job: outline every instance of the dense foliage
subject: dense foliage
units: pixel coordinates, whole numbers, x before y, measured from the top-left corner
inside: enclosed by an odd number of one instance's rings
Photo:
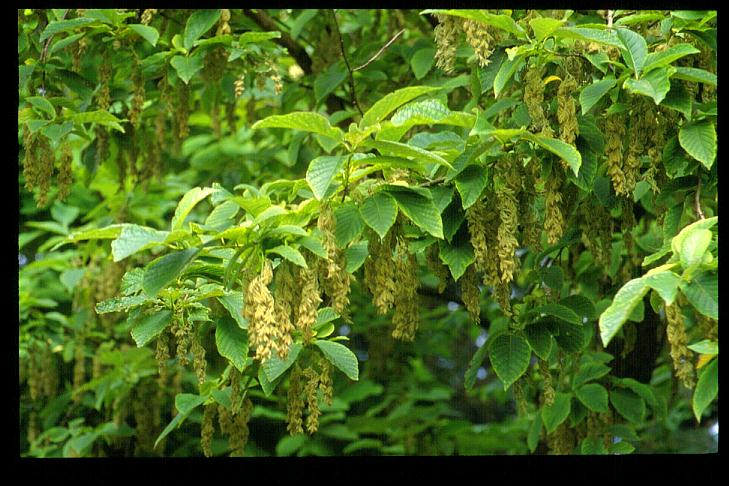
[[[716,448],[718,373],[716,11],[438,10],[210,10],[50,9],[18,11],[20,187],[19,278],[20,451],[31,457],[95,456],[593,454],[644,452],[707,452]]]

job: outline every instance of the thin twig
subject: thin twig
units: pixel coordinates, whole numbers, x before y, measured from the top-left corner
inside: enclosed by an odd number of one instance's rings
[[[405,32],[405,29],[401,29],[398,33],[395,34],[392,39],[385,44],[377,53],[364,64],[352,70],[354,72],[365,68],[366,67],[380,56],[397,38]]]
[[[701,208],[700,202],[701,184],[701,179],[699,174],[697,187],[695,195],[695,211],[697,215],[700,219],[705,219],[705,216]]]
[[[614,10],[608,10],[607,13],[607,26],[608,30],[612,30],[613,20]]]
[[[348,71],[350,88],[351,91],[352,103],[357,109],[362,116],[365,116],[357,100],[355,86],[353,77],[353,73],[348,61],[345,51],[343,41],[334,9],[329,9],[332,16],[339,40],[341,53],[346,66]]]

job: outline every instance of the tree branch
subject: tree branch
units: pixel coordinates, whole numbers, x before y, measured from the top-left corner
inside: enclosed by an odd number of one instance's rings
[[[352,71],[357,71],[365,68],[384,52],[399,36],[405,32],[405,29],[401,29],[398,33],[397,32],[393,38],[389,41],[372,57],[364,64],[358,67],[353,69]]]
[[[287,33],[282,31],[275,21],[262,10],[258,10],[254,11],[249,9],[243,9],[244,14],[250,18],[263,29],[269,31],[280,31],[282,36],[278,39],[273,39],[274,42],[286,48],[305,73],[312,74],[312,59],[302,46],[295,42],[293,38]]]
[[[336,16],[335,10],[330,9],[330,11],[336,30],[339,39],[340,49],[343,59],[347,68],[351,93],[352,103],[357,109],[362,117],[364,114],[358,102],[356,95],[356,91],[353,76],[353,72],[351,67],[348,61],[343,43],[343,41]]]
[[[705,216],[702,210],[700,202],[701,186],[701,179],[699,174],[697,187],[695,195],[695,208],[694,208],[697,215],[700,219],[705,219]]]

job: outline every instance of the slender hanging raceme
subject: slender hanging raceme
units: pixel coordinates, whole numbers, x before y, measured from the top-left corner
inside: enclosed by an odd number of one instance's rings
[[[368,246],[369,256],[365,263],[364,276],[366,285],[373,297],[373,302],[379,315],[385,315],[394,303],[396,288],[394,262],[392,254],[397,231],[393,226],[381,241],[377,235],[371,234]]]
[[[560,127],[560,139],[570,144],[574,144],[575,139],[579,134],[579,130],[577,120],[576,103],[573,95],[577,90],[577,83],[574,77],[568,74],[560,84],[557,95],[558,104],[557,113],[557,117]],[[562,161],[564,166],[567,164]]]
[[[492,27],[473,20],[463,20],[462,26],[465,33],[467,42],[475,51],[479,66],[484,67],[490,63],[490,57],[493,52],[493,45],[496,40],[493,35],[496,31]]]
[[[287,431],[292,435],[303,433],[303,419],[304,401],[302,397],[302,386],[301,382],[302,376],[302,371],[297,361],[294,365],[289,378],[289,387],[287,401]]]
[[[320,357],[319,362],[320,373],[319,376],[319,389],[322,393],[324,401],[327,405],[331,405],[333,400],[333,383],[331,377],[331,366],[328,360],[324,357]]]
[[[277,353],[280,359],[285,359],[292,342],[292,333],[294,329],[294,325],[292,321],[293,307],[300,297],[297,293],[294,270],[291,263],[287,262],[282,262],[277,269],[276,274],[276,286],[274,296],[274,314],[277,325],[277,334],[276,345]]]
[[[229,443],[232,450],[230,455],[233,457],[243,457],[245,446],[247,443],[250,433],[248,424],[253,409],[253,405],[251,400],[247,398],[244,399],[239,413],[234,416],[232,423],[229,439]]]
[[[348,319],[349,295],[351,288],[351,276],[346,270],[346,258],[344,252],[337,247],[335,241],[335,234],[336,220],[333,212],[329,206],[322,208],[317,224],[322,234],[323,245],[327,252],[327,259],[319,261],[320,274],[324,276],[321,279],[324,292],[330,299],[332,308],[340,315]]]
[[[474,323],[480,323],[480,293],[478,277],[476,271],[475,264],[471,264],[466,270],[459,280],[458,282],[460,286],[462,300],[471,318]]]
[[[176,356],[180,365],[185,366],[189,363],[188,353],[190,346],[192,335],[192,324],[182,315],[182,311],[177,311],[173,317],[173,324],[171,328],[171,331],[175,338],[177,344],[176,351]]]
[[[695,383],[695,378],[694,369],[691,361],[692,353],[687,347],[688,339],[686,333],[683,314],[678,304],[674,303],[665,307],[667,323],[667,336],[670,346],[670,353],[673,363],[676,376],[685,387],[690,389],[694,387]]]
[[[518,204],[516,196],[521,189],[521,179],[516,168],[516,161],[511,157],[503,157],[495,166],[496,173],[494,187],[499,215],[499,224],[497,232],[497,248],[501,282],[509,284],[513,279],[513,275],[519,263],[515,257],[515,252],[519,245],[516,237],[518,229]]]
[[[57,177],[58,187],[58,196],[59,200],[64,201],[69,195],[71,186],[73,182],[72,175],[72,163],[73,157],[70,145],[67,141],[61,148],[61,155],[59,168],[59,172]]]
[[[547,234],[547,241],[549,245],[556,244],[562,236],[564,231],[564,221],[561,207],[562,199],[562,195],[560,191],[561,185],[561,175],[555,174],[547,180],[546,185],[545,210],[545,217],[544,228]]]
[[[623,151],[623,139],[625,132],[625,125],[623,117],[619,114],[613,114],[605,117],[605,126],[604,130],[605,138],[605,149],[607,164],[607,171],[611,178],[616,195],[629,195],[624,170]]]
[[[205,457],[212,457],[213,454],[212,449],[212,440],[215,430],[214,424],[217,407],[215,403],[205,405],[203,415],[201,426],[201,436],[200,443]]]
[[[319,305],[322,301],[320,295],[318,279],[316,270],[310,267],[305,269],[300,269],[301,297],[296,316],[296,328],[302,332],[305,343],[309,343],[313,337],[313,332],[312,327],[316,320]]]
[[[277,351],[276,337],[277,333],[277,326],[274,309],[274,299],[268,287],[273,278],[272,268],[270,262],[265,260],[260,274],[251,279],[245,294],[243,314],[249,324],[248,332],[250,345],[255,349],[255,359],[262,362],[269,359],[273,351]]]
[[[142,111],[145,99],[144,79],[139,59],[136,53],[133,53],[133,63],[132,76],[133,94],[130,111],[129,112],[129,120],[132,126],[138,128],[140,124]]]
[[[545,86],[542,80],[545,69],[543,65],[532,65],[527,70],[524,79],[524,87],[523,100],[527,107],[532,123],[531,127],[533,131],[538,132],[551,137],[553,133],[543,109],[544,95]]]
[[[459,22],[451,16],[446,15],[436,14],[439,23],[434,30],[434,35],[437,48],[435,55],[436,62],[436,66],[448,74],[454,71],[456,58],[456,52],[458,45],[458,37],[460,30]]]
[[[392,322],[395,327],[392,334],[393,338],[408,341],[413,341],[418,326],[419,314],[418,297],[417,293],[420,283],[418,276],[418,265],[415,256],[408,252],[406,239],[402,238],[397,241],[397,255],[395,261],[396,291],[394,304],[395,308]]]
[[[195,371],[199,385],[202,385],[206,379],[207,362],[205,356],[206,354],[205,349],[200,342],[200,338],[198,332],[192,331],[192,343],[191,350],[193,354],[193,368]]]
[[[317,392],[319,383],[319,374],[311,367],[306,367],[302,373],[302,377],[306,379],[303,392],[306,398],[308,414],[306,420],[306,428],[308,433],[312,434],[318,430],[319,420],[321,413],[318,402]]]
[[[539,371],[543,378],[542,397],[542,402],[544,406],[550,406],[554,403],[555,395],[555,390],[553,386],[553,382],[551,373],[549,368],[549,364],[545,361],[540,359],[539,362]]]
[[[442,262],[439,257],[439,248],[437,244],[434,244],[427,247],[425,251],[426,261],[428,267],[438,280],[438,292],[441,293],[446,289],[449,273],[448,269]]]

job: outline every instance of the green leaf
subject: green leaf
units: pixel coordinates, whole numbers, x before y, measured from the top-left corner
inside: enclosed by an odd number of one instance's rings
[[[600,384],[593,383],[581,386],[575,390],[575,394],[579,401],[583,403],[586,407],[595,412],[604,413],[608,412],[608,391]]]
[[[503,383],[505,390],[527,371],[531,355],[531,349],[527,341],[523,337],[512,334],[502,334],[495,339],[491,344],[489,348],[489,357],[494,370]]]
[[[558,156],[567,163],[577,177],[582,161],[582,157],[575,147],[561,140],[535,134],[528,133],[524,133],[523,138],[534,142],[542,147]]]
[[[580,106],[581,104],[582,115],[587,114],[592,107],[611,89],[616,85],[617,80],[613,78],[607,78],[594,82],[588,86],[584,87],[579,96]]]
[[[660,52],[653,52],[647,55],[645,62],[644,73],[647,73],[656,68],[668,65],[674,61],[687,55],[699,53],[700,51],[690,44],[682,43],[670,47]]]
[[[368,255],[368,241],[364,240],[351,245],[345,250],[346,266],[345,270],[350,273],[354,273],[364,262]]]
[[[619,442],[610,444],[609,448],[608,450],[610,454],[619,454],[617,455],[625,454],[629,454],[635,451],[635,447],[628,442],[624,441]]]
[[[505,58],[494,79],[493,87],[494,91],[494,97],[498,98],[508,82],[512,77],[516,71],[520,69],[524,64],[524,60],[522,56],[518,56],[510,60]]]
[[[645,75],[639,79],[629,78],[624,82],[623,87],[634,93],[650,97],[653,99],[656,105],[660,104],[665,98],[670,89],[669,73],[667,68],[658,68]]]
[[[160,231],[143,226],[133,225],[127,225],[122,228],[120,235],[111,243],[112,254],[114,262],[117,262],[144,249],[150,248],[159,244],[163,243],[170,233],[167,231]]]
[[[341,168],[344,160],[344,156],[320,156],[311,161],[306,174],[306,179],[313,192],[315,197],[319,200],[323,198],[336,174]]]
[[[392,112],[402,105],[421,95],[439,90],[440,88],[424,86],[414,86],[400,89],[393,92],[385,96],[379,100],[366,111],[360,123],[361,128],[376,124],[385,119]]]
[[[527,38],[523,28],[509,15],[503,14],[495,14],[482,10],[457,9],[445,10],[436,10],[426,10],[421,13],[442,13],[453,16],[474,20],[482,24],[490,25],[506,31],[512,34],[519,39],[526,40]]]
[[[619,28],[616,32],[617,37],[620,41],[622,45],[621,49],[623,57],[628,65],[635,73],[636,77],[640,77],[648,53],[647,44],[645,40],[641,35],[626,28]]]
[[[560,38],[573,38],[585,41],[598,43],[620,48],[622,48],[623,44],[613,31],[592,28],[580,27],[563,27],[554,32]]]
[[[713,359],[703,370],[699,376],[692,400],[692,407],[696,418],[699,422],[704,411],[718,395],[718,359]]]
[[[571,409],[571,394],[558,392],[555,395],[554,403],[550,406],[544,406],[541,411],[542,419],[547,433],[552,433],[560,424],[566,420],[570,413]]]
[[[640,423],[644,420],[646,413],[646,406],[644,400],[633,391],[621,388],[614,388],[609,393],[610,402],[619,414],[629,421],[636,424]]]
[[[375,149],[384,156],[391,156],[409,158],[417,161],[442,165],[452,169],[451,164],[446,160],[440,156],[422,148],[397,142],[380,140],[376,141],[369,140],[361,144],[365,147]]]
[[[94,23],[97,21],[94,19],[83,17],[66,20],[54,21],[49,22],[39,37],[39,42],[43,42],[52,36],[58,33],[70,31],[83,26]]]
[[[217,299],[235,320],[241,329],[247,329],[248,325],[247,321],[242,315],[244,300],[243,295],[239,292],[233,292],[226,295],[216,297]]]
[[[405,188],[395,190],[389,189],[387,192],[394,197],[403,213],[417,226],[424,231],[439,239],[443,239],[443,226],[440,214],[434,204],[432,200],[415,191]]]
[[[537,446],[538,446],[542,428],[542,417],[540,413],[537,413],[529,428],[527,439],[527,444],[529,449],[532,453],[536,451]]]
[[[336,62],[329,66],[329,68],[324,72],[317,76],[314,82],[314,92],[317,103],[318,103],[339,86],[347,77],[347,71],[343,62]]]
[[[120,124],[121,120],[116,117],[105,110],[97,110],[93,111],[77,113],[68,116],[68,119],[75,124],[92,123],[113,128],[118,131],[124,133],[124,129]]]
[[[680,128],[678,137],[681,147],[691,156],[702,163],[707,170],[711,169],[717,154],[717,139],[716,130],[712,121],[705,120],[700,122],[685,124]]]
[[[718,353],[718,342],[706,339],[690,345],[688,345],[688,348],[695,352],[700,354],[717,355]]]
[[[231,319],[224,317],[216,321],[215,340],[217,349],[221,356],[226,358],[242,373],[246,364],[246,358],[248,351],[248,341],[245,331]]]
[[[429,125],[436,124],[446,119],[454,113],[442,102],[436,99],[425,99],[427,100],[413,102],[406,105],[399,109],[392,117],[390,121],[395,127],[408,127],[420,124],[427,124]]]
[[[384,238],[387,232],[395,222],[398,212],[398,208],[396,200],[386,192],[382,191],[376,193],[365,200],[359,209],[361,217],[367,225],[377,232],[380,238]]]
[[[131,330],[131,335],[138,347],[143,347],[162,332],[171,322],[171,312],[166,309],[144,317],[139,322],[135,323]]]
[[[364,227],[364,223],[361,218],[360,213],[356,205],[350,201],[339,206],[334,212],[336,222],[335,231],[335,243],[340,248],[344,248],[358,236],[360,235]]]
[[[555,291],[560,292],[562,288],[563,284],[564,273],[561,268],[557,264],[552,266],[540,267],[539,271],[539,275],[542,282],[549,287]]]
[[[536,315],[542,318],[541,314],[550,315],[575,325],[582,325],[582,319],[570,308],[560,304],[554,303],[543,304],[530,310],[527,314],[527,316],[531,316]]]
[[[140,24],[129,24],[128,27],[143,38],[148,42],[154,47],[159,39],[159,32],[155,28],[148,26]]]
[[[220,9],[200,9],[194,11],[187,21],[183,38],[183,44],[185,48],[189,50],[193,47],[195,41],[203,35],[217,23],[221,13]]]
[[[304,346],[300,343],[293,343],[290,348],[287,356],[284,361],[279,358],[277,353],[273,353],[270,358],[261,365],[263,368],[267,378],[272,383],[288,369],[293,365]]]
[[[645,281],[641,278],[636,278],[626,283],[616,294],[611,304],[600,316],[599,321],[600,337],[605,348],[611,340],[620,329],[638,304],[643,298],[649,289]]]
[[[558,19],[547,17],[538,17],[529,21],[529,25],[531,26],[537,41],[541,42],[560,27],[561,27],[564,21]]]
[[[366,449],[380,449],[383,445],[382,441],[378,439],[368,438],[362,438],[364,439],[359,439],[349,443],[349,444],[342,449],[342,454],[350,454],[359,450]]]
[[[146,294],[151,297],[156,296],[158,292],[175,280],[184,268],[200,250],[197,248],[189,248],[184,250],[180,250],[160,257],[152,261],[146,268],[143,280],[143,289]]]
[[[304,27],[313,19],[317,16],[319,9],[306,9],[298,16],[291,27],[290,34],[293,39],[296,39],[299,35]]]
[[[657,292],[667,305],[671,305],[675,299],[681,280],[680,276],[671,271],[664,271],[662,272],[643,276],[643,280],[649,287]]]
[[[415,76],[415,78],[419,80],[426,76],[431,69],[434,63],[435,49],[431,48],[424,48],[417,51],[412,57],[410,61],[411,68]]]
[[[203,68],[203,57],[199,55],[187,56],[177,55],[172,57],[170,61],[171,66],[175,69],[179,77],[185,84],[189,84],[190,79],[199,71]]]
[[[545,323],[538,322],[527,326],[524,328],[524,332],[529,344],[536,355],[543,360],[547,360],[552,350],[554,341],[548,327]]]
[[[337,127],[332,127],[328,119],[319,113],[307,112],[295,112],[284,115],[273,115],[258,121],[250,129],[269,128],[287,128],[301,130],[318,134],[328,137],[338,142],[342,141],[344,137],[342,130]]]
[[[676,66],[673,76],[672,74],[672,79],[677,79],[694,82],[708,84],[713,86],[717,86],[717,75],[708,71],[702,69],[696,68]]]
[[[214,188],[208,187],[202,188],[196,187],[187,192],[182,198],[175,209],[175,213],[172,219],[171,226],[171,231],[182,229],[184,221],[194,207],[201,201],[213,192],[214,192]]]
[[[116,312],[125,311],[131,308],[139,306],[145,303],[149,300],[147,296],[141,295],[137,295],[133,296],[128,296],[112,298],[98,303],[96,304],[95,309],[98,314],[102,314]]]
[[[484,344],[476,351],[469,362],[469,364],[464,376],[464,385],[466,390],[472,389],[476,381],[478,370],[481,366],[488,352],[489,346]]]
[[[34,96],[32,97],[25,98],[25,100],[33,105],[33,107],[37,108],[41,111],[49,115],[51,119],[55,119],[56,115],[55,109],[51,102],[45,98],[40,96]]]
[[[306,262],[302,254],[296,249],[290,246],[280,245],[271,249],[267,250],[268,253],[273,253],[277,254],[281,256],[287,260],[303,268],[307,268]]]
[[[683,241],[691,232],[702,229],[709,229],[718,223],[718,216],[699,220],[684,227],[676,236],[671,238],[671,248],[674,254],[680,254]],[[676,220],[672,229],[676,230],[678,227],[678,220],[680,219],[683,208],[680,206],[676,206],[673,211],[669,212],[668,216],[673,212]],[[665,228],[668,224],[664,222],[664,240],[670,238],[675,231],[669,232],[665,232],[669,228]]]
[[[680,251],[680,258],[681,266],[686,269],[694,266],[700,264],[711,242],[713,236],[711,231],[707,229],[697,229],[687,234],[683,239]]]
[[[163,439],[176,428],[180,426],[193,410],[204,403],[207,399],[207,397],[184,393],[176,395],[175,400],[175,406],[179,412],[170,422],[160,434],[156,440],[154,447],[156,448],[160,441]]]
[[[567,351],[573,353],[578,352],[583,348],[585,343],[584,328],[582,324],[577,324],[561,320],[556,321],[557,334],[555,334],[555,338],[560,347]]]
[[[692,118],[692,111],[693,101],[691,96],[685,88],[683,84],[678,82],[671,82],[671,88],[662,103],[662,105],[682,113],[687,120]]]
[[[602,377],[606,375],[611,371],[610,367],[602,363],[589,362],[581,365],[573,379],[573,388],[577,388],[588,382]]]
[[[682,282],[681,290],[693,307],[704,315],[714,319],[718,319],[718,272],[701,272],[693,278],[689,284]]]
[[[242,46],[249,43],[259,43],[277,38],[281,38],[281,33],[278,31],[272,31],[268,32],[246,32],[241,35],[238,40],[239,46]]]
[[[450,245],[444,241],[438,241],[440,259],[447,265],[454,280],[458,280],[465,272],[468,266],[475,261],[475,257],[474,252],[469,240],[465,238],[456,238]]]
[[[604,455],[608,453],[608,449],[606,448],[602,437],[598,436],[588,436],[583,439],[580,445],[580,453],[583,455]],[[606,403],[607,401],[607,395],[606,397]]]
[[[463,209],[467,209],[477,201],[487,184],[488,180],[486,169],[480,165],[470,165],[459,174],[455,179],[455,184],[461,198]]]
[[[336,367],[352,380],[358,381],[358,362],[355,354],[345,346],[336,342],[318,340],[314,343],[322,352],[327,359]]]
[[[302,246],[321,258],[327,259],[328,255],[326,249],[324,249],[323,245],[320,239],[312,236],[306,236],[308,237],[303,237],[298,240],[298,243]]]

